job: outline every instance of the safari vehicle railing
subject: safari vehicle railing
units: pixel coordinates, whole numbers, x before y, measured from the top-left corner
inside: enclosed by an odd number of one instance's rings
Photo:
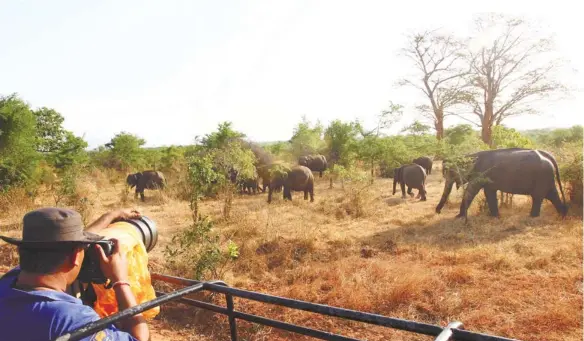
[[[224,282],[218,281],[203,282],[177,277],[159,274],[152,274],[152,279],[174,284],[186,286],[178,290],[168,293],[157,292],[157,298],[88,324],[68,334],[58,337],[53,341],[70,341],[79,340],[92,334],[119,320],[145,311],[170,301],[175,301],[228,316],[231,340],[238,341],[237,324],[238,319],[324,340],[348,340],[359,341],[359,339],[344,336],[250,314],[235,310],[233,296],[254,301],[272,304],[284,307],[381,326],[435,337],[435,341],[455,340],[460,341],[505,341],[518,340],[472,332],[461,329],[462,322],[451,322],[445,327],[357,311],[297,300],[229,287]],[[201,291],[209,291],[225,295],[226,305],[222,306],[183,297]]]

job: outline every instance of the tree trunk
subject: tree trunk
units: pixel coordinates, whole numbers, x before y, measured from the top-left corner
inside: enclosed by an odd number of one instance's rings
[[[492,127],[494,122],[493,117],[493,104],[488,101],[485,104],[485,110],[484,115],[482,119],[481,126],[481,137],[484,143],[485,143],[491,148],[493,147],[492,134]]]
[[[372,159],[371,164],[371,168],[370,173],[371,171],[371,176],[370,183],[373,184],[374,182],[374,162]]]
[[[436,136],[437,140],[442,140],[444,137],[444,120],[443,111],[439,109],[435,110],[435,118],[434,122],[436,131]]]
[[[491,126],[487,124],[483,124],[482,126],[481,137],[484,143],[485,143],[491,147],[492,147],[492,128]]]

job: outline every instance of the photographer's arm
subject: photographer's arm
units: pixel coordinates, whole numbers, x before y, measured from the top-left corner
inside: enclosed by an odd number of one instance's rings
[[[104,214],[99,218],[95,221],[87,226],[86,231],[93,233],[99,233],[99,231],[105,228],[115,220],[118,219],[136,219],[141,217],[141,214],[137,211],[133,209],[122,209],[120,210],[112,211]]]
[[[112,253],[108,258],[101,247],[102,246],[96,245],[100,255],[100,267],[105,276],[110,279],[113,283],[120,282],[127,282],[128,276],[128,267],[124,252],[120,252],[119,243],[117,239],[112,238],[114,245]],[[119,322],[120,329],[130,334],[135,338],[141,341],[148,341],[150,337],[148,326],[143,316],[140,314],[126,318]],[[113,289],[115,293],[119,311],[138,305],[131,289],[128,285],[123,284],[121,285],[116,285]]]
[[[147,341],[150,339],[148,326],[142,314],[138,314],[119,321],[119,327],[120,329],[129,333],[137,339],[141,341]],[[117,285],[114,289],[118,306],[118,312],[137,305],[135,297],[129,286],[125,285]]]

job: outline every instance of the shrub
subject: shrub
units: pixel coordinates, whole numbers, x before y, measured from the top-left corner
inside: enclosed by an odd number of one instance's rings
[[[171,268],[177,271],[186,272],[188,276],[198,280],[222,279],[226,265],[230,262],[238,258],[239,252],[237,245],[231,241],[228,242],[225,250],[221,250],[219,236],[212,233],[214,222],[207,217],[200,217],[189,228],[179,232],[174,235],[171,242],[166,247],[164,251],[168,264]]]
[[[583,205],[583,166],[584,168],[583,159],[582,148],[581,144],[577,143],[563,148],[560,164],[560,170],[563,181],[567,184],[566,189],[569,200],[571,204],[581,209]]]

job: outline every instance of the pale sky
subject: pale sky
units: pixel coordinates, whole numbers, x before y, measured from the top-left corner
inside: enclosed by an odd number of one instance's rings
[[[328,1],[312,0],[290,1],[184,1],[158,0],[91,1],[38,0],[34,1],[0,0],[0,95],[16,92],[33,107],[48,106],[64,114],[66,128],[86,138],[92,148],[105,143],[117,132],[127,131],[145,138],[150,146],[192,143],[195,136],[213,131],[220,121],[232,121],[235,128],[256,141],[288,140],[303,115],[313,122],[319,119],[324,125],[334,119],[351,120],[359,118],[367,124],[391,101],[406,105],[405,116],[394,131],[418,118],[413,106],[426,101],[414,89],[397,89],[395,82],[412,70],[410,63],[396,54],[405,44],[405,33],[440,26],[463,35],[471,26],[473,14],[489,11],[520,15],[540,20],[555,34],[558,52],[570,62],[571,69],[560,76],[568,85],[578,85],[579,71],[583,71],[584,51],[581,41],[581,15],[570,1],[538,2],[528,1]],[[582,123],[584,104],[581,93],[573,93],[573,98],[544,107],[542,116],[518,118],[508,121],[508,125],[521,129],[570,126]],[[456,119],[448,119],[446,126],[462,122]]]

